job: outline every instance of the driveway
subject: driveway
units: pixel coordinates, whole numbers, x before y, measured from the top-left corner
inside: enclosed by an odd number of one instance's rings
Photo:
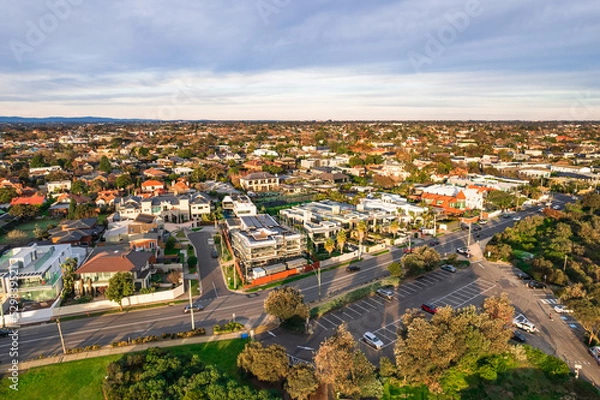
[[[225,283],[218,259],[211,257],[211,251],[215,245],[209,245],[208,240],[212,238],[214,234],[213,230],[207,231],[202,230],[197,232],[189,232],[187,236],[194,248],[198,259],[198,270],[200,281],[200,285],[202,292],[200,299],[205,300],[217,298],[221,296],[229,295],[230,293]]]

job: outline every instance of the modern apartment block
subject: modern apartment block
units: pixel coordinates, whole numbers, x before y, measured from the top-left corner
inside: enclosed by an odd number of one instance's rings
[[[235,255],[248,276],[251,269],[257,267],[264,267],[272,264],[283,263],[294,258],[298,258],[304,254],[306,249],[305,239],[303,235],[281,225],[266,213],[253,216],[243,216],[226,220],[227,227]]]
[[[245,195],[232,194],[224,197],[222,201],[222,206],[223,210],[228,210],[232,212],[236,217],[247,216],[252,216],[257,214],[257,209],[249,197]]]
[[[168,194],[147,198],[143,198],[136,196],[131,196],[115,199],[115,206],[116,210],[119,214],[120,219],[135,219],[140,213],[152,215],[160,217],[164,222],[181,223],[193,220],[201,220],[202,216],[210,214],[211,210],[210,199],[202,193],[194,193],[176,196],[172,194]]]
[[[280,180],[279,178],[267,172],[255,172],[257,173],[252,173],[240,178],[240,184],[243,189],[247,191],[260,192],[264,192],[275,191],[279,190]]]
[[[4,298],[11,293],[11,288],[17,288],[18,297],[23,300],[38,302],[43,301],[52,301],[57,298],[63,288],[61,265],[69,258],[74,257],[70,244],[59,244],[43,246],[31,245],[33,246],[12,248],[0,258],[0,295]]]

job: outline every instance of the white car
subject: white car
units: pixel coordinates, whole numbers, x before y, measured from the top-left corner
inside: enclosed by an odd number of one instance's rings
[[[557,305],[552,308],[558,313],[572,313],[573,311],[569,309],[568,309],[563,305]]]
[[[519,216],[515,216],[514,218],[513,216],[513,221],[520,221],[521,219],[521,217]]]
[[[518,328],[530,333],[534,333],[538,330],[537,329],[534,324],[529,321],[523,314],[518,314],[513,320],[513,324]]]
[[[382,348],[384,344],[379,338],[372,333],[370,332],[365,332],[363,336],[363,340],[369,345],[373,347],[378,350]]]

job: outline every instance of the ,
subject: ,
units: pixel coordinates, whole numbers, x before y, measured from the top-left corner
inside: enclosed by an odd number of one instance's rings
[[[193,303],[191,307],[190,307],[189,303],[184,309],[184,313],[189,313],[193,308],[193,311],[200,311],[204,310],[204,306],[201,304],[197,303]]]
[[[452,273],[456,273],[457,270],[454,266],[449,264],[445,264],[440,267],[441,269]]]
[[[369,345],[373,347],[378,350],[382,348],[384,344],[379,338],[372,333],[370,332],[365,332],[363,335],[363,340]]]
[[[437,307],[429,303],[424,303],[421,305],[421,309],[424,311],[429,313],[434,314],[437,312]]]

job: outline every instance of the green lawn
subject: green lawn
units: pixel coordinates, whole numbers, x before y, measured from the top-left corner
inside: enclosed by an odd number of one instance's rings
[[[51,224],[57,226],[60,220],[56,219],[45,218],[43,219],[35,220],[24,222],[20,224],[14,226],[11,230],[16,229],[25,232],[27,235],[27,240],[30,240],[34,238],[34,230],[37,225],[44,230]],[[11,240],[6,237],[6,234],[2,234],[0,237],[0,244],[15,244]]]
[[[8,388],[11,383],[6,377],[0,381],[0,398],[6,399],[43,400],[71,400],[75,399],[98,400],[103,400],[101,388],[108,364],[124,356],[122,355],[115,355],[103,357],[52,365],[33,369],[27,372],[21,372],[19,376],[18,392]],[[191,354],[198,354],[203,362],[215,365],[222,371],[237,379],[241,380],[236,364],[237,356],[244,348],[246,340],[239,340],[219,341],[175,347],[165,349],[176,355]]]

